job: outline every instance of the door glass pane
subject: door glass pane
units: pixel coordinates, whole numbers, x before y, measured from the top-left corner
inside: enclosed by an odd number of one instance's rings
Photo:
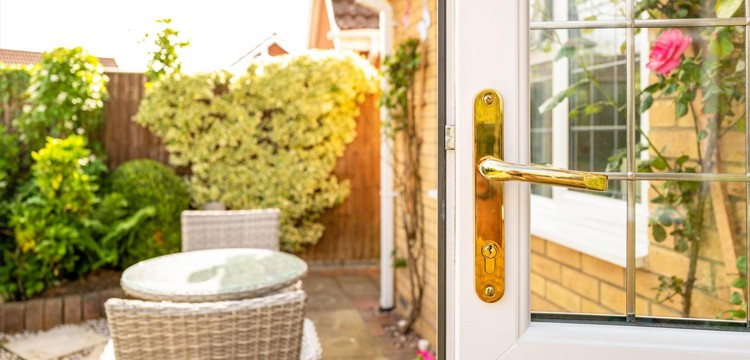
[[[627,215],[625,201],[610,200],[607,207],[608,211],[591,213],[578,193],[572,193],[570,198],[563,201],[553,202],[540,213],[541,203],[531,215],[532,228],[542,228],[531,239],[531,309],[535,312],[550,312],[625,315],[625,268],[620,264],[616,264],[618,257],[606,254],[621,254],[625,252],[626,241],[625,228]],[[591,256],[591,252],[599,256]]]
[[[569,1],[549,0],[530,0],[531,9],[530,13],[531,21],[551,21],[555,20],[582,21],[611,20],[624,19],[627,1],[623,0],[573,0]]]
[[[640,96],[641,104],[639,110],[648,120],[648,136],[643,137],[638,150],[640,157],[638,172],[668,172],[741,173],[745,172],[745,67],[745,27],[694,27],[690,28],[672,28],[642,29],[648,36],[649,53],[644,55],[648,72],[648,82]],[[637,131],[646,131],[642,126]],[[671,59],[666,56],[672,51]]]
[[[650,19],[673,19],[696,18],[735,17],[744,17],[745,9],[745,1],[718,1],[725,4],[719,7],[716,6],[717,1],[674,1],[646,0],[636,0],[634,11],[635,13],[635,18]]]
[[[671,323],[691,319],[687,326],[701,326],[709,321],[712,327],[747,321],[747,255],[749,239],[747,228],[748,168],[747,150],[750,133],[746,125],[747,55],[746,51],[747,25],[732,18],[744,17],[745,2],[631,0],[609,2],[605,1],[533,1],[531,12],[531,160],[573,170],[606,173],[610,176],[609,189],[602,193],[536,186],[531,189],[531,311],[543,313],[624,315],[622,321],[649,323],[656,321]]]
[[[648,223],[642,225],[648,227],[648,254],[643,265],[636,273],[636,315],[681,318],[746,320],[745,267],[744,255],[746,250],[746,183],[733,182],[653,181],[644,184],[649,187]]]

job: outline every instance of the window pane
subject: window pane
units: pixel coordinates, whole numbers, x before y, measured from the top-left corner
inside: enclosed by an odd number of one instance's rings
[[[715,5],[717,1],[672,1],[650,0],[636,0],[635,11],[635,18],[650,19],[670,19],[693,18],[713,18],[717,17],[717,13]],[[727,6],[722,7],[722,11],[718,17],[744,17],[745,4],[744,1],[723,1]]]
[[[713,27],[700,28],[642,29],[648,33],[648,54],[643,55],[648,71],[648,82],[641,97],[640,110],[644,118],[648,118],[648,130],[639,128],[649,135],[641,139],[639,172],[668,172],[745,173],[745,31],[743,27]]]
[[[611,161],[622,160],[627,138],[626,114],[627,90],[626,56],[622,53],[627,31],[623,29],[574,29],[550,31],[531,31],[533,42],[531,56],[532,69],[531,100],[531,137],[532,162],[547,163],[575,170],[603,172],[620,170],[618,166],[611,167]],[[624,199],[623,188],[619,182],[614,182],[608,192],[593,195]],[[553,154],[551,143],[567,144],[567,153]],[[543,188],[536,186],[531,188],[534,194],[542,195]]]
[[[682,318],[746,320],[745,307],[746,298],[744,284],[746,279],[744,265],[746,230],[746,183],[669,181],[671,182],[649,182],[648,222],[639,226],[647,226],[649,240],[648,253],[643,267],[638,269],[636,275],[636,315],[648,316]],[[738,263],[744,264],[741,272],[737,267]]]
[[[550,164],[553,162],[552,155],[552,116],[551,112],[547,112],[541,113],[537,111],[531,111],[531,162],[539,164]],[[531,66],[531,108],[534,109],[542,105],[541,103],[552,96],[552,64],[549,60]],[[531,188],[532,194],[551,197],[551,188],[532,184]]]

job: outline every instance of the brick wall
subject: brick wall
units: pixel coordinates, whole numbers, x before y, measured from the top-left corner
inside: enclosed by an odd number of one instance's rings
[[[83,293],[37,299],[26,301],[0,303],[0,332],[7,333],[13,333],[25,331],[31,331],[46,330],[61,324],[75,324],[83,321],[97,319],[105,317],[104,303],[111,298],[125,298],[126,296],[120,287],[113,288]]]
[[[416,91],[417,97],[415,114],[419,123],[419,129],[423,142],[421,149],[421,174],[423,182],[423,200],[425,207],[424,221],[426,250],[425,258],[426,264],[426,282],[420,319],[415,324],[414,329],[421,336],[436,344],[437,310],[437,200],[429,196],[427,192],[437,187],[437,47],[436,0],[391,0],[396,24],[394,31],[394,47],[406,38],[419,36],[416,27],[422,18],[424,1],[428,1],[431,22],[427,38],[422,48],[425,65],[422,71],[418,72],[416,82]],[[406,314],[409,304],[409,283],[407,269],[396,269],[396,308],[399,313]],[[406,256],[405,235],[401,230],[400,213],[396,211],[396,251],[399,256]]]

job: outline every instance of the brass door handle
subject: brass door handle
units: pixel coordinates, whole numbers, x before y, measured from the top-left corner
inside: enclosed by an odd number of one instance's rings
[[[483,177],[489,180],[502,181],[509,181],[509,180],[551,185],[587,190],[600,191],[607,191],[608,177],[605,175],[579,171],[575,171],[544,165],[533,164],[527,165],[522,165],[506,162],[493,156],[486,156],[480,159],[478,166],[478,170]]]
[[[503,100],[499,93],[491,89],[486,89],[477,94],[474,103],[474,161],[476,165],[474,174],[475,198],[475,223],[474,246],[475,268],[475,290],[478,297],[483,301],[491,303],[499,300],[504,295],[505,265],[505,245],[503,183],[510,180],[570,187],[578,189],[601,191],[607,190],[608,179],[606,175],[568,170],[542,165],[519,165],[503,161]]]

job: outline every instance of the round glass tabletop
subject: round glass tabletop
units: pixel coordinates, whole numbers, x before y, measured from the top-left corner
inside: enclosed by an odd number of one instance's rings
[[[243,248],[190,251],[162,256],[140,262],[126,269],[121,277],[121,286],[126,293],[136,298],[154,301],[201,302],[244,299],[258,296],[275,291],[294,284],[307,273],[307,263],[294,255],[272,250]]]

